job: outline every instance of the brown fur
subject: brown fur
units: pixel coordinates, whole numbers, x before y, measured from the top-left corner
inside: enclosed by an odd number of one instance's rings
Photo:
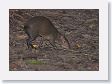
[[[40,36],[43,37],[43,38],[48,40],[53,47],[56,47],[55,42],[56,40],[61,44],[63,48],[68,48],[66,49],[70,48],[69,42],[68,41],[65,36],[64,36],[60,33],[58,31],[51,22],[50,20],[45,17],[41,16],[36,16],[38,17],[34,17],[27,21],[24,27],[24,29],[28,36],[27,43],[28,48],[31,46],[33,48],[35,47],[32,45],[32,41],[36,39],[36,38]]]

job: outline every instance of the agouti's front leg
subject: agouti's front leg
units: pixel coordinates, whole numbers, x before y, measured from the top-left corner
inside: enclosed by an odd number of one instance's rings
[[[36,47],[32,45],[32,41],[36,39],[33,38],[29,38],[25,41],[27,41],[28,50],[30,47],[36,49]]]

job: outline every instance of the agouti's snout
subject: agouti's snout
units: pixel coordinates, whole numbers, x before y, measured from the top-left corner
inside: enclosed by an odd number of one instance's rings
[[[56,47],[55,42],[56,41],[58,41],[61,45],[64,49],[65,48],[69,49],[70,47],[68,40],[64,37],[66,36],[64,36],[60,33],[58,31],[51,22],[50,20],[45,17],[41,16],[36,16],[38,17],[34,17],[27,21],[25,25],[24,24],[24,29],[27,35],[28,35],[27,43],[28,49],[30,47],[34,48],[33,44],[32,46],[32,41],[36,39],[37,37],[41,36],[43,38],[48,40],[50,44],[54,47]]]

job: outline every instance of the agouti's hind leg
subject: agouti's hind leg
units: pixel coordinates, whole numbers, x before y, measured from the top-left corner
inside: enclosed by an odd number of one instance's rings
[[[55,50],[57,47],[55,44],[55,40],[54,39],[50,39],[49,42],[53,47]]]

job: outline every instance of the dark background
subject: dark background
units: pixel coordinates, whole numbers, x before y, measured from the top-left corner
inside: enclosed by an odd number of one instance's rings
[[[61,10],[53,9],[28,9],[10,9],[9,12],[9,58],[9,68],[12,72],[13,70],[16,71],[95,71],[99,70],[99,10],[95,9],[59,9]],[[69,42],[72,48],[71,50],[57,49],[56,50],[52,48],[53,47],[46,42],[44,42],[42,47],[40,48],[42,49],[33,50],[35,49],[29,50],[27,47],[26,42],[27,36],[24,32],[23,30],[24,24],[27,20],[35,16],[44,16],[48,18],[54,25],[58,30],[60,32],[65,35]],[[40,42],[40,38],[38,38],[33,42],[36,46]],[[48,45],[45,44],[47,43]]]

